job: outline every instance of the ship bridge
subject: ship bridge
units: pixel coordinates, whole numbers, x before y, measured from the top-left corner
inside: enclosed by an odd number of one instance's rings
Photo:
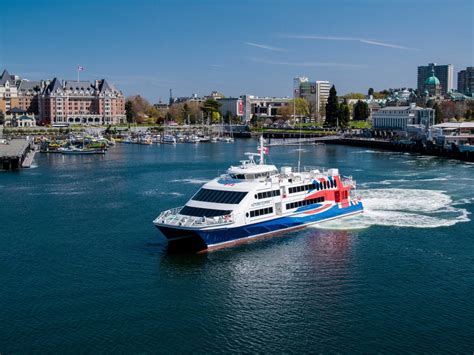
[[[231,179],[250,180],[259,179],[263,177],[269,177],[278,174],[278,170],[275,165],[264,164],[262,154],[246,153],[249,159],[240,161],[241,164],[238,166],[231,166],[227,171],[227,173]],[[253,158],[256,156],[260,156],[260,162],[258,165]]]

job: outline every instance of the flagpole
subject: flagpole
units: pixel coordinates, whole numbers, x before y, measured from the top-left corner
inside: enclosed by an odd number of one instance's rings
[[[77,82],[79,82],[79,64],[77,67]]]

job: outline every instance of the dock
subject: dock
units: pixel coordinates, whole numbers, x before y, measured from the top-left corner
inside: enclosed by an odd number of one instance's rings
[[[268,138],[268,142],[267,146],[274,146],[295,145],[307,145],[322,144],[326,142],[333,142],[338,140],[341,138],[338,136],[322,136],[320,137],[313,137],[307,138],[309,137],[293,138]]]
[[[16,170],[22,168],[30,167],[35,155],[35,148],[34,143],[32,138],[27,138],[23,139],[13,139],[0,144],[0,169],[9,170]]]

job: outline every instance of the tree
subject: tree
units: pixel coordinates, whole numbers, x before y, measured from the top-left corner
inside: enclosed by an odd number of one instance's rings
[[[149,118],[147,111],[149,111],[151,107],[150,103],[139,95],[135,95],[137,96],[132,96],[127,98],[125,105],[127,120],[130,123],[134,122],[141,123],[145,121]]]
[[[316,102],[307,100],[308,105],[308,109],[309,117],[313,120],[317,117],[318,113],[318,108],[316,104]]]
[[[365,95],[361,93],[355,93],[351,92],[343,96],[344,98],[349,99],[359,99],[357,100],[365,99]]]
[[[349,126],[350,116],[350,110],[348,105],[346,101],[343,101],[345,102],[339,105],[338,115],[338,119],[339,127],[343,128],[347,128]]]
[[[278,115],[280,115],[282,119],[287,120],[291,117],[295,118],[297,117],[293,117],[294,113],[298,116],[307,117],[309,116],[310,112],[309,104],[307,100],[302,98],[297,98],[289,102],[288,105],[281,106],[278,110]]]
[[[205,116],[210,117],[214,123],[216,123],[220,120],[219,108],[221,105],[217,100],[210,98],[204,102],[202,108],[200,109],[204,112]]]
[[[443,122],[444,120],[443,113],[440,106],[436,103],[433,106],[434,111],[435,109],[435,123],[438,124]]]
[[[472,117],[473,119],[474,117],[474,112],[473,112],[469,109],[467,109],[465,114],[464,117],[465,115],[465,120],[470,121]]]
[[[354,120],[366,120],[369,116],[370,112],[369,107],[367,103],[360,100],[358,100],[354,106],[353,117]]]
[[[126,103],[125,104],[126,118],[128,123],[133,123],[135,118],[136,114],[133,110],[133,102],[127,99]]]
[[[326,104],[323,102],[321,102],[319,109],[319,113],[318,111],[319,117],[319,122],[322,122],[324,118],[325,120],[326,114]]]
[[[326,117],[325,124],[328,126],[332,127],[336,126],[339,113],[339,105],[338,101],[337,92],[335,86],[333,85],[330,90],[328,100],[326,104]]]
[[[182,108],[182,112],[184,120],[187,123],[185,124],[189,124],[190,112],[190,111],[189,107],[187,103],[184,103],[183,107]]]
[[[371,96],[369,95],[374,95],[374,89],[373,88],[369,88],[368,91],[368,95]]]
[[[224,123],[226,123],[231,124],[232,122],[232,112],[229,110],[227,110],[225,115],[224,118]]]

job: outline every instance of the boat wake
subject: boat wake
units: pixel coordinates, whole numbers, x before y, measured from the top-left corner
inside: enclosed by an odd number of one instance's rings
[[[209,180],[193,178],[189,178],[187,179],[176,179],[171,181],[174,182],[180,182],[188,184],[195,184],[202,185],[208,182]]]
[[[463,208],[457,207],[460,203],[452,200],[444,191],[416,189],[390,189],[383,189],[359,190],[364,206],[364,213],[359,215],[332,221],[324,222],[315,226],[316,228],[345,230],[350,229],[363,229],[374,225],[400,227],[425,228],[434,228],[451,226],[457,223],[470,221],[469,216],[469,212]]]

